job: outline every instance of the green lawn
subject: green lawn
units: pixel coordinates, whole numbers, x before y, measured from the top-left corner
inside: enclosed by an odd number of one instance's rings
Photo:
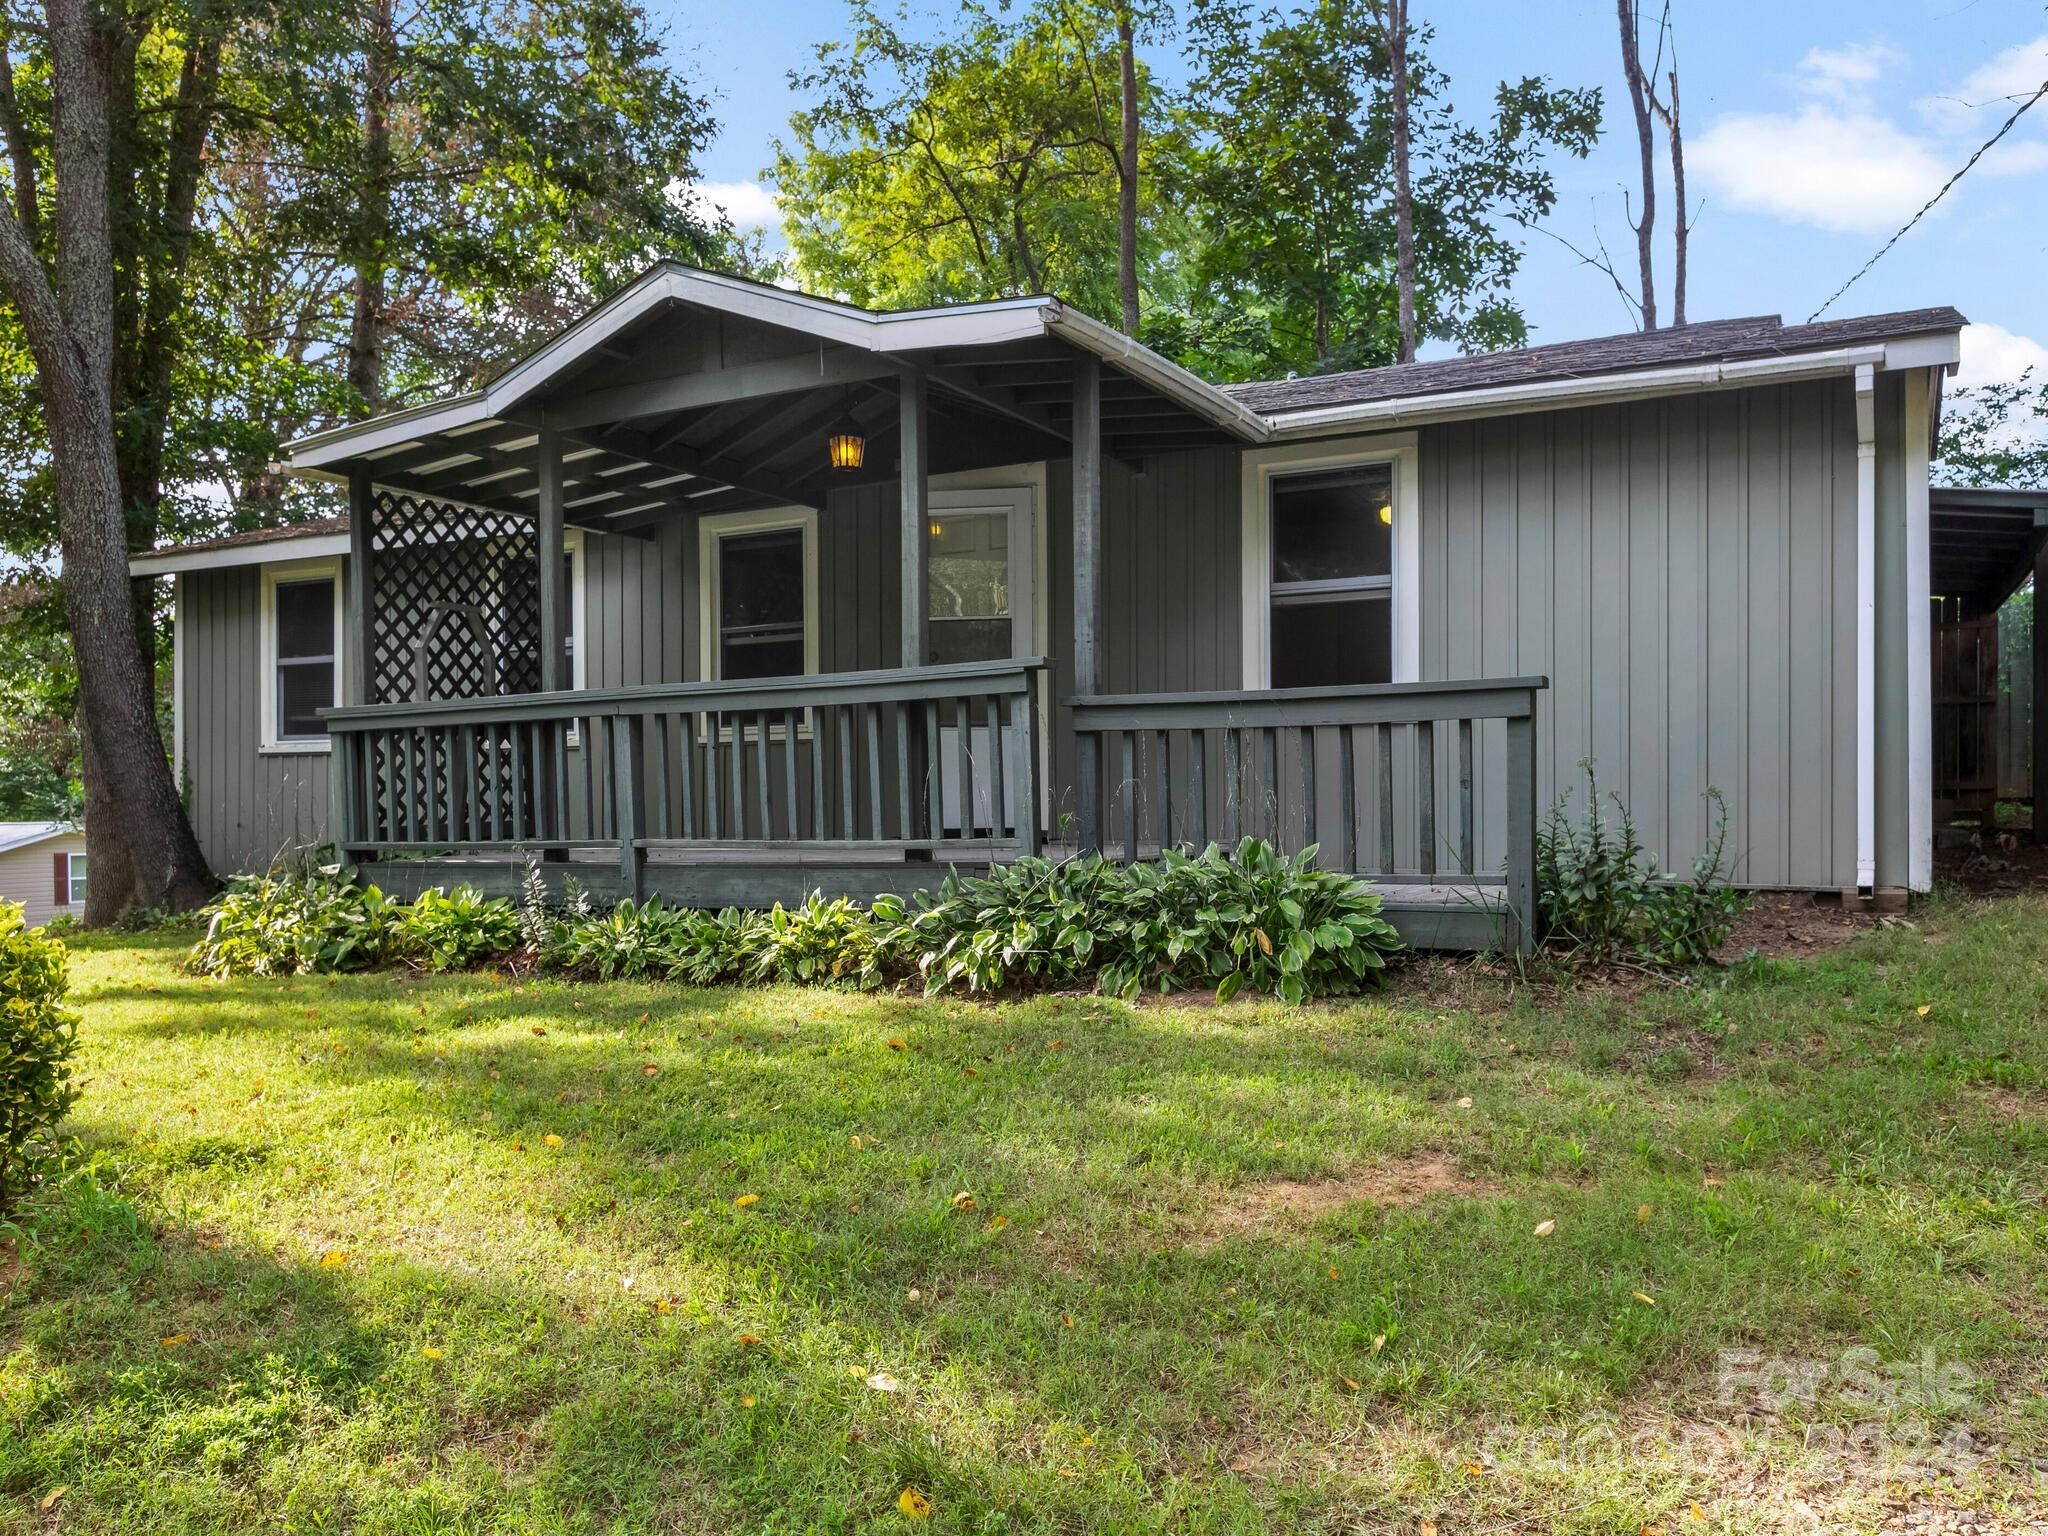
[[[1897,1462],[1924,1432],[1968,1431],[1983,1459],[1958,1496],[2010,1511],[2048,1504],[2029,1467],[2048,1451],[2044,1161],[2048,1132],[2048,901],[1982,906],[1955,901],[1808,963],[1737,974],[1721,989],[1538,993],[1440,972],[1353,1007],[1138,1006],[1067,996],[988,1005],[895,997],[395,976],[205,984],[180,973],[178,940],[84,941],[74,959],[88,1083],[71,1125],[95,1160],[28,1216],[22,1271],[0,1305],[0,1525],[88,1531],[1386,1531],[1779,1530],[1796,1499],[1861,1530],[1945,1473]],[[1771,1415],[1750,1387],[1718,1400],[1726,1349],[1749,1349],[1827,1374]],[[906,1487],[933,1501],[921,1522],[898,1509]]]

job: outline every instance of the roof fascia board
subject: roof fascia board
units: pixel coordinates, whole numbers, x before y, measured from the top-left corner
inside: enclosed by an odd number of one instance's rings
[[[1951,367],[1959,365],[1961,359],[1960,332],[1942,331],[1889,339],[1884,343],[1885,359],[1883,366],[1887,372],[1924,367]]]
[[[1734,362],[1724,362],[1483,388],[1422,397],[1411,396],[1277,414],[1270,418],[1275,439],[1285,440],[1368,424],[1392,426],[1511,414],[1604,403],[1647,396],[1693,393],[1850,373],[1858,366],[1884,366],[1885,347],[1867,346]]]
[[[279,561],[347,555],[350,539],[344,532],[267,540],[215,549],[184,551],[173,548],[134,555],[128,563],[131,576],[150,576],[258,565]]]
[[[1050,328],[1063,334],[1068,340],[1139,379],[1199,417],[1255,443],[1265,442],[1275,434],[1272,421],[1129,337],[1062,304],[1049,313]]]

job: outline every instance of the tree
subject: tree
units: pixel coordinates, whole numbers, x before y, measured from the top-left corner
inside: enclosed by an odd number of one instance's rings
[[[777,142],[772,170],[799,280],[865,305],[900,306],[1055,291],[1097,316],[1119,316],[1128,331],[1137,327],[1157,208],[1157,183],[1141,176],[1141,165],[1171,153],[1173,125],[1164,121],[1136,44],[1157,19],[1124,1],[1039,0],[1014,15],[969,3],[954,30],[931,41],[908,36],[865,0],[853,0],[851,37],[817,48],[818,68],[790,77],[812,104],[793,115],[789,140]]]
[[[1409,108],[1408,21],[1408,0],[1386,0],[1385,26],[1389,42],[1392,119],[1391,146],[1395,185],[1395,215],[1397,246],[1398,313],[1400,338],[1399,362],[1414,362],[1417,347],[1415,298],[1416,287],[1411,174],[1412,142]]]
[[[18,136],[10,149],[13,197],[0,222],[0,280],[12,302],[35,367],[47,423],[69,625],[80,678],[88,848],[94,866],[86,919],[97,923],[135,906],[189,907],[204,899],[214,886],[180,801],[151,708],[153,681],[139,644],[127,570],[128,532],[114,394],[119,316],[111,146],[115,142],[114,91],[135,58],[133,31],[86,0],[48,0],[43,38],[49,63],[50,109],[47,194],[42,191],[35,147]],[[46,196],[52,212],[46,237],[42,212]]]
[[[1949,485],[2048,488],[2048,379],[2037,379],[2030,368],[2017,379],[1961,389],[1946,401],[1939,429],[1937,447],[1938,480]]]
[[[1170,343],[1165,325],[1156,332],[1182,362],[1221,379],[1379,365],[1401,357],[1399,188],[1394,166],[1392,41],[1376,0],[1307,0],[1297,11],[1254,10],[1249,0],[1203,0],[1191,18],[1189,117],[1198,141],[1189,163],[1187,199],[1199,237],[1186,285],[1189,308]],[[1404,91],[1410,134],[1410,215],[1416,337],[1446,339],[1471,349],[1516,345],[1526,338],[1526,324],[1510,293],[1521,255],[1514,231],[1550,211],[1556,193],[1544,160],[1553,149],[1583,156],[1598,132],[1599,91],[1558,88],[1535,76],[1498,87],[1489,123],[1462,122],[1448,99],[1449,81],[1426,57],[1431,31],[1409,25],[1403,30]]]
[[[1636,0],[1616,0],[1622,58],[1637,134],[1640,168],[1640,212],[1631,222],[1636,235],[1638,263],[1638,291],[1635,296],[1643,330],[1654,330],[1658,326],[1653,255],[1656,200],[1656,177],[1653,130],[1646,88],[1649,79],[1642,68]]]

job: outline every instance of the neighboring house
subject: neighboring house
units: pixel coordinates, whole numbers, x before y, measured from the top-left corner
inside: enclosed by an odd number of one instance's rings
[[[1666,867],[1683,869],[1714,833],[1710,787],[1724,796],[1734,877],[1754,886],[1917,891],[1932,880],[1928,463],[1943,374],[1956,366],[1962,316],[1946,308],[1786,327],[1773,316],[1220,390],[1050,298],[887,314],[663,264],[476,393],[322,433],[292,446],[293,470],[348,486],[349,517],[140,555],[132,569],[176,577],[178,759],[203,847],[221,869],[251,868],[332,837],[401,888],[458,874],[505,886],[536,848],[601,892],[641,889],[712,904],[931,885],[935,867],[1097,844],[1121,856],[1255,830],[1380,879],[1408,932],[1445,943],[1497,938],[1533,900],[1533,821],[1592,757]]]
[[[28,926],[39,926],[58,916],[68,915],[82,919],[86,895],[87,863],[84,830],[69,821],[0,822],[0,900],[20,903]]]

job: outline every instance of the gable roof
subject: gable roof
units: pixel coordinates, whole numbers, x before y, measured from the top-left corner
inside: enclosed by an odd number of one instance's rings
[[[130,557],[131,574],[163,575],[188,570],[260,564],[273,560],[345,553],[349,526],[347,514],[309,518],[290,524],[239,532],[168,546]]]
[[[83,830],[72,823],[65,821],[22,821],[18,822],[0,822],[0,855],[60,836]]]
[[[1778,315],[1749,317],[1363,370],[1227,386],[1224,392],[1265,416],[1371,402],[1429,397],[1479,389],[1609,376],[1658,367],[1778,357],[1959,329],[1968,322],[1955,308],[1943,306],[1786,327]]]

